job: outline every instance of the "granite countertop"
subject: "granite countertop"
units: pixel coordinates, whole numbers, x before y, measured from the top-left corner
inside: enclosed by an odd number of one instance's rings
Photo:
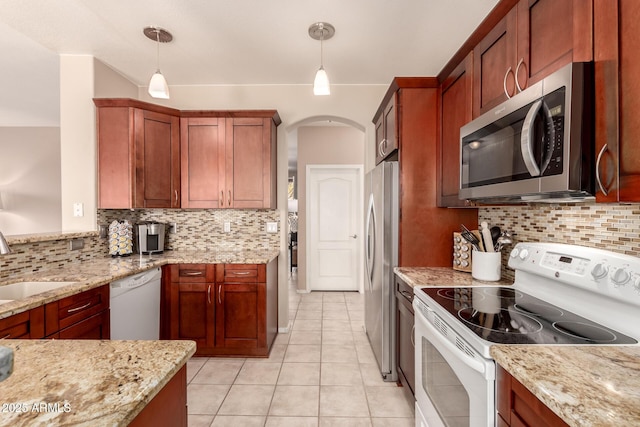
[[[640,426],[640,346],[552,346],[496,345],[491,347],[491,355],[498,363],[555,413],[571,426]]]
[[[167,264],[192,263],[267,264],[279,255],[278,249],[265,250],[217,251],[168,251],[162,254],[146,255],[137,254],[127,257],[113,257],[95,258],[58,269],[52,269],[31,274],[25,274],[0,282],[0,286],[10,283],[25,281],[48,281],[71,282],[75,283],[26,298],[6,303],[0,304],[0,319],[8,317],[62,298],[98,287],[115,280]]]
[[[4,340],[1,345],[14,349],[14,373],[0,384],[0,424],[16,426],[51,425],[69,425],[92,426],[98,425],[123,426],[131,422],[185,364],[195,350],[195,343],[191,341],[107,341],[85,340]],[[54,410],[43,410],[48,403]]]
[[[422,286],[455,286],[459,287],[476,286],[510,286],[513,282],[504,280],[490,282],[473,279],[470,273],[458,271],[448,267],[396,267],[393,272],[401,279],[411,287]]]

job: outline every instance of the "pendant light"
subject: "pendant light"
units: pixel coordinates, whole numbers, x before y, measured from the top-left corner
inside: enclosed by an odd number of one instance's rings
[[[169,99],[169,88],[165,78],[160,71],[159,58],[159,51],[160,43],[167,43],[173,40],[171,33],[159,27],[146,27],[143,31],[146,37],[156,42],[157,46],[157,66],[156,71],[150,79],[148,91],[149,95],[154,98]]]
[[[318,22],[311,25],[308,30],[310,37],[316,40],[320,40],[320,67],[317,72],[314,81],[314,95],[330,95],[330,85],[328,76],[323,66],[323,41],[331,38],[335,33],[335,27],[329,23],[323,22]]]

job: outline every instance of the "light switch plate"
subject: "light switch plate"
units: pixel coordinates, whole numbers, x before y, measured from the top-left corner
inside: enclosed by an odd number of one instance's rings
[[[267,222],[266,227],[266,232],[269,233],[277,233],[278,231],[278,223],[276,222]]]

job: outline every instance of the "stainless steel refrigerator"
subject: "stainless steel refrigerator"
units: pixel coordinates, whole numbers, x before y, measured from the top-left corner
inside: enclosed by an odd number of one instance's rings
[[[366,209],[365,268],[366,273],[365,286],[365,327],[368,338],[379,366],[384,381],[397,381],[396,358],[396,328],[395,315],[396,305],[393,268],[397,266],[398,252],[398,205],[399,197],[398,178],[399,170],[397,161],[379,163],[365,178]]]

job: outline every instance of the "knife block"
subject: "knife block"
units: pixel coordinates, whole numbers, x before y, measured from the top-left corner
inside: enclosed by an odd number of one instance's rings
[[[473,246],[462,237],[460,232],[453,232],[453,269],[459,271],[472,273],[472,252]],[[480,241],[480,234],[478,230],[470,230]]]

